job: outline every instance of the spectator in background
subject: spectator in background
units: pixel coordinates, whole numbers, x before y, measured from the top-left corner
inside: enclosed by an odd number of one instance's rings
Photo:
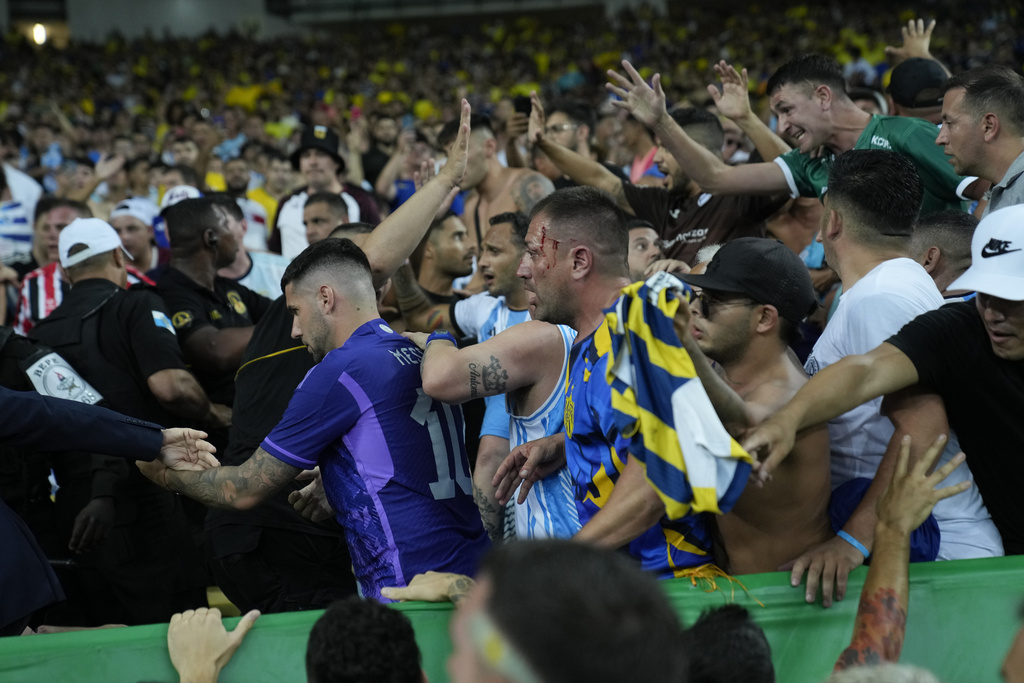
[[[637,185],[646,184],[660,186],[659,180],[666,175],[656,167],[655,158],[658,148],[654,141],[654,134],[646,125],[632,116],[628,116],[624,121],[623,128],[623,143],[633,158],[626,169],[630,182]]]
[[[396,150],[399,133],[399,125],[397,120],[389,114],[382,112],[371,117],[370,134],[370,149],[362,155],[362,162],[365,179],[372,186],[376,186],[377,178]]]
[[[891,103],[890,111],[892,115],[919,118],[926,120],[937,125],[941,124],[943,93],[943,85],[950,75],[938,61],[921,58],[911,58],[902,62],[893,69],[886,92]]]
[[[223,171],[227,195],[234,198],[243,213],[246,226],[244,242],[245,249],[249,251],[266,251],[267,247],[268,223],[268,216],[265,208],[261,203],[248,197],[247,193],[250,181],[250,164],[244,157],[239,156],[228,160],[223,165]]]
[[[4,162],[0,174],[0,263],[7,266],[32,263],[33,236],[37,214],[36,205],[42,196],[43,190],[39,183],[23,172]],[[9,145],[9,137],[4,146],[5,150]],[[33,268],[25,268],[25,272]]]
[[[432,223],[422,247],[418,261],[418,271],[417,282],[432,304],[453,304],[462,298],[452,287],[455,280],[472,274],[477,253],[477,248],[461,219],[452,213]]]
[[[950,284],[964,273],[971,264],[971,241],[979,220],[969,213],[949,210],[930,213],[918,219],[914,227],[909,246],[909,256],[923,266],[932,278],[940,292],[945,296]]]
[[[1003,207],[1024,203],[1024,183],[1017,181],[1024,172],[1024,76],[1005,66],[988,66],[964,72],[946,81],[943,87],[942,124],[936,143],[942,145],[956,172],[975,175],[993,184],[984,215]]]
[[[109,223],[115,229],[122,240],[122,244],[132,258],[131,267],[143,273],[149,273],[159,266],[166,265],[170,258],[170,250],[158,247],[155,241],[154,225],[159,213],[158,207],[143,196],[120,201],[111,211]]]
[[[346,163],[339,153],[339,140],[337,134],[328,127],[319,125],[303,129],[299,148],[291,156],[292,167],[301,173],[307,184],[293,192],[289,197],[281,201],[272,234],[268,244],[269,249],[291,260],[307,246],[303,221],[303,208],[309,195],[318,192],[328,191],[339,195],[346,201],[349,221],[379,223],[379,216],[375,201],[369,193],[342,180]]]
[[[340,195],[330,192],[318,192],[307,198],[303,211],[303,223],[305,227],[307,243],[312,244],[328,237],[335,230],[348,222],[347,205]]]
[[[268,239],[272,226],[275,225],[279,202],[291,192],[293,183],[293,171],[291,163],[281,152],[271,148],[265,148],[266,164],[265,180],[261,186],[248,190],[245,196],[260,203],[266,211],[267,217],[267,227]]]
[[[378,197],[387,202],[392,211],[406,201],[415,191],[414,177],[418,174],[423,163],[430,159],[433,151],[423,133],[415,130],[407,130],[400,134],[396,150],[379,174],[374,187]]]
[[[268,252],[251,250],[246,244],[246,235],[254,229],[248,222],[237,200],[228,195],[219,193],[209,195],[215,204],[226,211],[228,229],[234,236],[239,246],[234,262],[218,269],[218,276],[234,281],[258,294],[271,300],[278,298],[282,294],[280,280],[289,262],[282,256]],[[263,226],[258,223],[254,230],[261,231]],[[238,159],[233,159],[228,164],[237,164]]]

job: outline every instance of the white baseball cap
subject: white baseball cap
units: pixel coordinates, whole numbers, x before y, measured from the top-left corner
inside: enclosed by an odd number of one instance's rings
[[[187,199],[192,199],[202,197],[203,193],[195,187],[187,185],[178,185],[166,190],[160,202],[160,208],[162,209]]]
[[[159,212],[159,208],[151,200],[141,197],[134,197],[123,200],[114,206],[110,214],[111,220],[120,216],[127,215],[134,217],[141,221],[145,226],[152,227]]]
[[[1011,301],[1024,301],[1024,204],[1004,208],[990,213],[982,219],[976,228],[972,238],[972,264],[965,273],[949,285],[949,290],[969,290]]]
[[[104,221],[97,218],[77,218],[65,227],[60,233],[58,242],[60,262],[63,267],[67,268],[78,264],[91,257],[111,251],[120,247],[128,259],[132,260],[131,256],[124,248],[120,238],[114,228]],[[67,254],[72,247],[81,244],[86,245],[86,249],[79,251],[72,255]]]

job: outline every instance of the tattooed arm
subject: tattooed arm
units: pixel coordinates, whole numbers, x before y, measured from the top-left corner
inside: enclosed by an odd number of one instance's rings
[[[522,176],[513,186],[511,190],[512,197],[517,209],[529,217],[534,206],[542,199],[555,191],[552,181],[538,172],[530,172]]]
[[[459,349],[446,341],[437,341],[427,346],[421,366],[424,391],[433,398],[449,403],[458,404],[476,398],[502,394],[533,385],[550,373],[558,376],[564,356],[561,334],[557,327],[540,321],[528,321],[509,328],[482,343]]]
[[[294,479],[301,470],[285,463],[259,447],[254,454],[240,466],[213,468],[199,472],[170,470],[158,461],[137,463],[143,474],[152,481],[163,488],[186,496],[211,507],[246,510],[256,506]]]
[[[924,454],[913,467],[909,469],[910,437],[903,439],[892,480],[879,503],[872,562],[862,590],[851,644],[840,656],[835,667],[836,671],[856,666],[898,661],[904,640],[908,606],[910,534],[925,521],[937,502],[968,489],[970,481],[939,489],[935,489],[963,460],[963,454],[959,454],[929,475],[928,471],[935,464],[947,440],[942,435]]]
[[[450,317],[451,304],[433,305],[417,281],[411,267],[406,264],[401,266],[393,273],[391,280],[397,303],[409,330],[430,332],[442,329],[453,329]]]

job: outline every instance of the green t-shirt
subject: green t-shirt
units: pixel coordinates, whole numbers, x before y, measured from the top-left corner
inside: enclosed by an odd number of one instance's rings
[[[948,161],[941,146],[936,145],[937,129],[936,125],[922,119],[905,117],[873,116],[854,145],[854,149],[883,149],[901,153],[913,161],[922,179],[924,192],[921,215],[944,209],[966,210],[961,194],[976,178],[958,176]],[[806,154],[794,149],[774,160],[783,170],[793,196],[821,197],[827,187],[828,171],[836,155],[830,151],[814,160]]]

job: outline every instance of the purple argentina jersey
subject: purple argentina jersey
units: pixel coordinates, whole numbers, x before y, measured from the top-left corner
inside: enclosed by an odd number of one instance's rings
[[[415,574],[432,570],[474,575],[480,558],[489,546],[472,493],[461,409],[429,398],[421,389],[420,366],[422,351],[378,319],[360,326],[343,346],[328,353],[322,361],[312,368],[293,394],[283,418],[262,443],[262,449],[290,465],[309,470],[319,464],[327,497],[345,531],[357,581],[363,595],[381,600],[380,589],[385,586],[405,586]]]

